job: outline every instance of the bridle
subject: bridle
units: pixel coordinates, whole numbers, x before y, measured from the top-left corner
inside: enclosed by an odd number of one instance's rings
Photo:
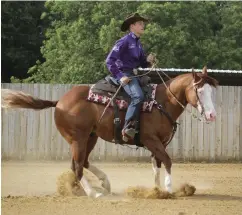
[[[201,78],[198,82],[194,83],[193,84],[193,88],[195,92],[197,98],[198,104],[201,108],[201,113],[200,113],[202,117],[204,115],[205,111],[204,105],[202,103],[198,95],[198,89],[197,85],[201,83],[203,79]]]

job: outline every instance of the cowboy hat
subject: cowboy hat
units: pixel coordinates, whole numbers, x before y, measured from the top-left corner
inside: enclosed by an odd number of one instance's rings
[[[125,32],[126,31],[128,30],[130,25],[138,21],[142,21],[146,22],[149,21],[145,18],[141,16],[137,13],[136,13],[134,14],[133,14],[127,17],[124,21],[121,26],[121,31]]]

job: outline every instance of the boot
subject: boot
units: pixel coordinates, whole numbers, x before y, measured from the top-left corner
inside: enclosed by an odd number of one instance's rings
[[[136,130],[134,124],[135,126],[135,122],[131,121],[129,123],[125,123],[124,127],[122,131],[122,138],[124,142],[128,142],[129,139],[134,139],[135,133],[136,135]]]

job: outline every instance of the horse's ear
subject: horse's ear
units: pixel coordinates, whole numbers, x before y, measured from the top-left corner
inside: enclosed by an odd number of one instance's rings
[[[202,75],[203,74],[207,76],[207,66],[204,66],[202,71]]]

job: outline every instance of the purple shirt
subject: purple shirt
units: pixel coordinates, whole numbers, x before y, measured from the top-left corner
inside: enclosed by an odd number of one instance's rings
[[[131,71],[135,68],[141,67],[144,68],[149,66],[150,64],[146,61],[146,57],[145,55],[139,39],[134,33],[131,32],[118,40],[107,57],[106,62],[108,69],[113,75],[114,77],[119,79],[123,77],[124,76],[123,71],[127,71],[127,70]]]

